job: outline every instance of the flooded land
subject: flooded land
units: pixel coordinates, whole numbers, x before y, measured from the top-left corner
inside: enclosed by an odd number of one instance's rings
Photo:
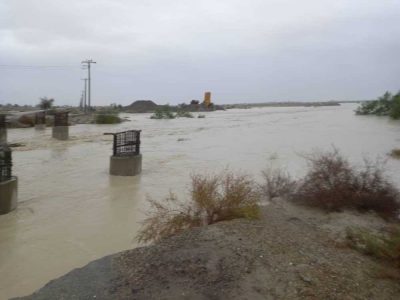
[[[206,113],[206,118],[163,120],[153,120],[149,118],[150,114],[126,114],[130,121],[115,125],[76,125],[70,127],[70,141],[59,141],[51,139],[51,128],[41,131],[33,129],[10,129],[8,133],[9,142],[22,144],[13,151],[13,173],[19,177],[19,209],[0,217],[0,294],[4,298],[27,295],[51,280],[100,257],[137,246],[134,238],[147,207],[146,197],[162,198],[171,190],[183,198],[191,174],[195,172],[213,172],[228,168],[250,174],[259,180],[260,172],[269,165],[285,167],[295,176],[303,175],[305,163],[302,156],[316,149],[326,150],[336,146],[352,162],[361,164],[364,158],[386,160],[387,173],[393,182],[400,187],[400,161],[388,157],[391,150],[400,146],[400,123],[384,117],[354,116],[355,104],[344,104],[340,106],[314,107],[270,107],[245,109],[236,109]],[[142,129],[143,172],[137,177],[113,177],[108,174],[109,160],[112,144],[111,137],[102,133],[122,131],[129,129]]]

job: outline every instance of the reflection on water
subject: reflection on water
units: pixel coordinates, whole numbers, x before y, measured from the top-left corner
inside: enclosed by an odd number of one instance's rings
[[[219,171],[227,167],[252,174],[258,178],[261,170],[267,165],[272,164],[287,167],[295,176],[304,173],[304,161],[299,155],[317,148],[329,149],[333,144],[354,162],[361,162],[363,157],[385,157],[392,148],[400,147],[400,123],[383,118],[354,116],[355,105],[346,104],[339,107],[295,108],[260,108],[208,113],[204,119],[150,120],[148,114],[128,115],[132,121],[117,125],[79,125],[70,127],[70,141],[58,141],[51,139],[51,130],[17,129],[9,130],[9,141],[15,143],[24,143],[23,147],[14,149],[14,172],[19,178],[19,206],[17,210],[0,218],[0,294],[9,297],[29,294],[50,280],[99,257],[136,246],[134,237],[146,207],[146,195],[156,198],[164,197],[170,189],[182,195],[188,185],[190,173]],[[114,132],[128,129],[142,129],[143,173],[136,177],[113,177],[108,175],[109,159],[111,152],[111,137],[101,135],[105,132]],[[400,182],[400,161],[389,159],[387,163],[388,171],[395,182]]]

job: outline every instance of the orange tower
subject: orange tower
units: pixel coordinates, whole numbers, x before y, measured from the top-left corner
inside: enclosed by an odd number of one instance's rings
[[[211,92],[205,92],[204,99],[204,103],[206,107],[210,106],[211,102]]]

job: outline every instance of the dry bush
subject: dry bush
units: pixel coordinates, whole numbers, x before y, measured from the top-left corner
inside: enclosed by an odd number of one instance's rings
[[[364,167],[360,169],[351,166],[347,160],[340,154],[338,150],[334,149],[332,151],[315,153],[311,156],[306,157],[309,163],[309,169],[304,179],[300,181],[293,200],[295,200],[311,206],[319,207],[331,211],[338,211],[344,208],[353,208],[363,211],[373,210],[385,218],[397,217],[400,208],[399,199],[399,192],[388,180],[384,175],[383,169],[379,163],[371,163],[366,161]]]
[[[382,259],[387,260],[393,263],[398,267],[400,267],[400,226],[394,226],[386,233],[373,233],[367,230],[359,228],[348,228],[346,234],[347,241],[349,246],[365,254],[373,256]]]
[[[259,204],[260,196],[255,183],[252,179],[245,175],[236,175],[230,172],[226,172],[222,174],[212,175],[193,175],[191,179],[190,198],[186,201],[181,201],[172,193],[162,201],[157,201],[149,198],[151,210],[142,224],[142,227],[137,236],[137,241],[142,242],[157,241],[161,239],[178,233],[189,228],[203,226],[222,221],[238,218],[243,218],[254,219],[259,217],[260,211]]]
[[[21,115],[23,116],[19,117],[18,122],[25,125],[28,125],[32,127],[36,124],[35,123],[34,116],[30,115]]]
[[[400,159],[400,149],[393,149],[390,154],[391,157],[398,159]]]
[[[280,169],[267,168],[266,170],[262,171],[262,175],[264,179],[264,183],[261,186],[262,191],[267,197],[270,200],[277,197],[286,197],[292,194],[295,190],[296,186],[296,182],[290,177],[289,173]]]
[[[353,200],[358,210],[365,211],[372,210],[384,217],[394,218],[398,217],[400,209],[399,192],[392,183],[388,180],[384,174],[384,171],[382,167],[379,163],[371,163],[365,160],[364,168],[355,173],[353,180],[354,182],[354,189],[356,193]]]

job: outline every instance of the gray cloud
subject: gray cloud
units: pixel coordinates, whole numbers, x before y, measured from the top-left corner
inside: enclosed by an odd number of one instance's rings
[[[222,103],[250,101],[346,99],[372,98],[388,90],[399,90],[398,78],[400,63],[397,57],[400,50],[400,2],[393,0],[335,0],[254,0],[242,1],[235,0],[203,1],[175,0],[170,1],[154,0],[143,1],[113,0],[62,1],[58,0],[1,0],[0,8],[0,102],[36,103],[39,96],[53,96],[58,103],[74,104],[78,102],[85,72],[80,69],[80,61],[90,57],[98,62],[93,68],[93,101],[98,104],[114,102],[126,104],[136,99],[153,99],[161,103],[176,103],[201,98],[204,90],[212,90],[215,101]],[[33,66],[61,66],[56,68],[11,67],[16,65]]]

